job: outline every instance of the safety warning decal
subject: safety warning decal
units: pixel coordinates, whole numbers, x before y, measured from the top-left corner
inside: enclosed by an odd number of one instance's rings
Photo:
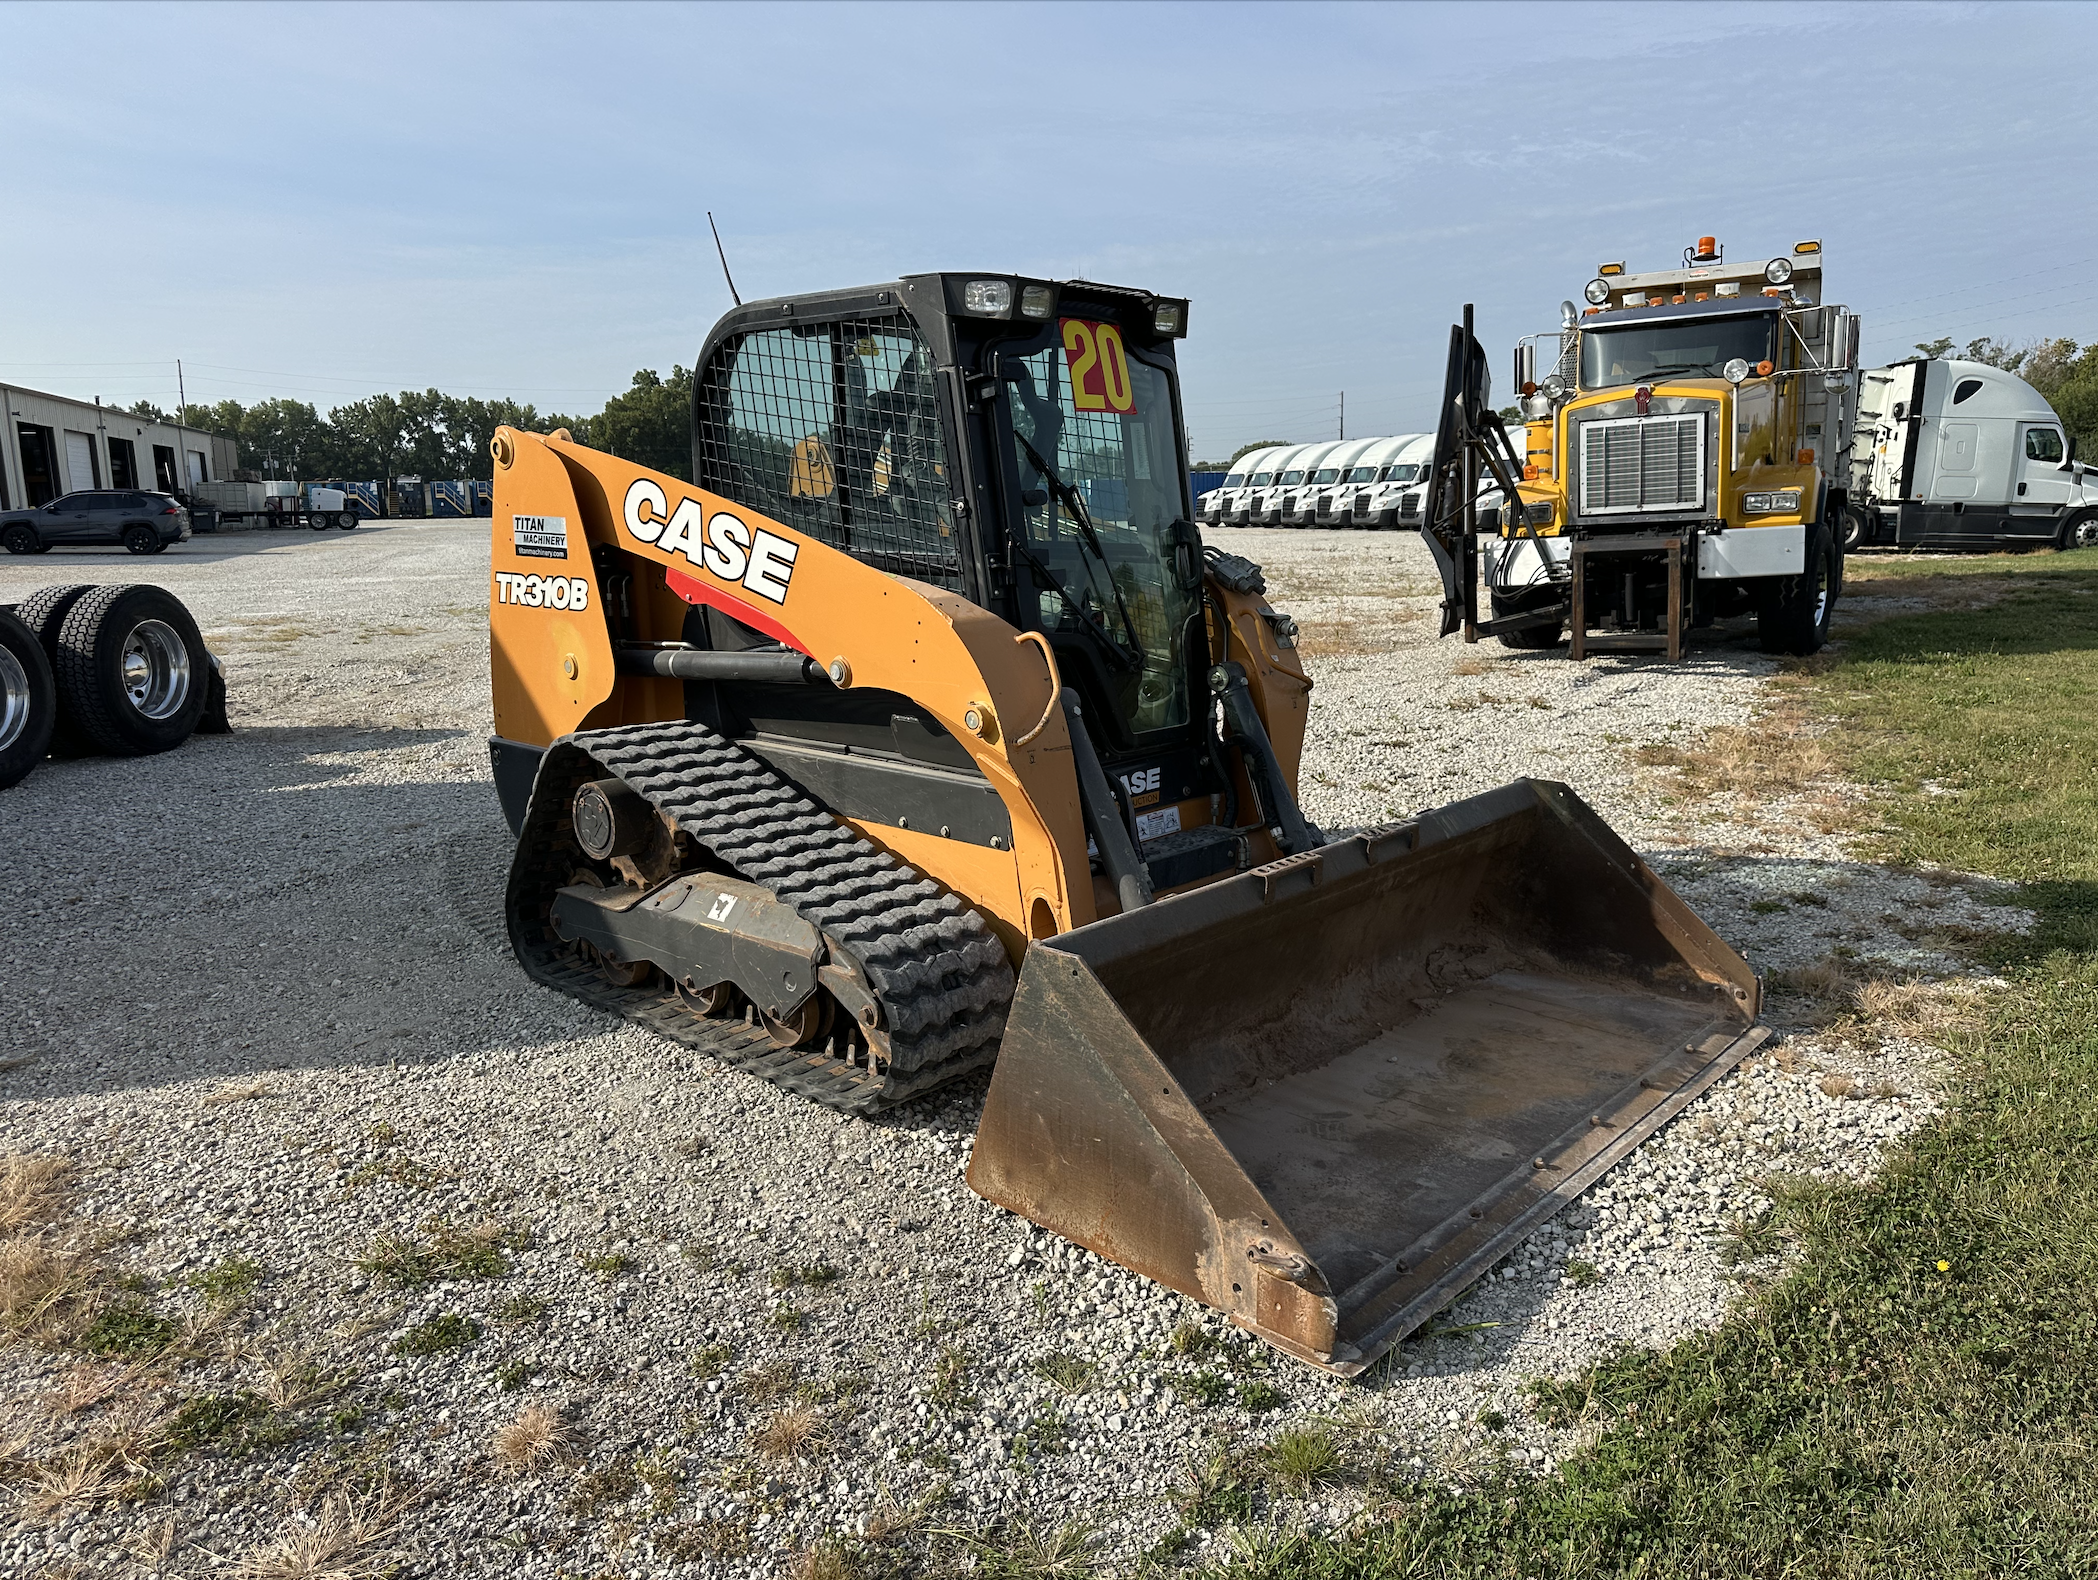
[[[523,557],[567,558],[567,521],[562,517],[513,515],[513,538],[515,553]]]

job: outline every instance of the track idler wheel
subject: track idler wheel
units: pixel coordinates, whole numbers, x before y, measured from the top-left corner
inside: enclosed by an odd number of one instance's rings
[[[830,1029],[833,1001],[827,993],[818,990],[809,997],[798,1010],[783,1018],[760,1012],[760,1020],[773,1046],[784,1049],[806,1047],[821,1041]]]
[[[707,1018],[725,1018],[736,1011],[739,995],[732,984],[722,983],[703,988],[699,987],[694,979],[687,978],[676,985],[677,997],[686,1008]]]

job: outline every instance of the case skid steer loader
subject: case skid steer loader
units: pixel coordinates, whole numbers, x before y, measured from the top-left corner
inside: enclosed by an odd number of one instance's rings
[[[696,365],[692,485],[553,435],[497,434],[491,603],[495,778],[517,841],[506,904],[515,954],[534,977],[815,1101],[864,1114],[996,1062],[967,1178],[979,1194],[1214,1307],[1294,1356],[1344,1375],[1365,1368],[1762,1039],[1754,974],[1564,785],[1526,780],[1409,820],[1328,839],[1305,821],[1294,792],[1311,682],[1254,565],[1205,549],[1191,520],[1175,354],[1187,303],[1087,282],[933,273],[873,287],[739,305],[712,330]]]

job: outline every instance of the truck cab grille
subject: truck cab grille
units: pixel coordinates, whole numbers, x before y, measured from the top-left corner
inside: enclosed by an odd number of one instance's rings
[[[1704,504],[1705,444],[1706,427],[1703,413],[1691,413],[1590,421],[1579,428],[1579,506],[1582,516],[1701,510]]]

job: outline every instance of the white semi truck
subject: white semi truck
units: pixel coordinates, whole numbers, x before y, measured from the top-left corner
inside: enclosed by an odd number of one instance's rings
[[[1852,548],[1876,546],[1971,549],[2029,546],[2098,547],[2098,477],[2076,459],[2060,418],[2037,390],[2016,375],[1985,364],[1961,360],[1911,360],[1862,372],[1854,443],[1851,452],[1847,545]]]

